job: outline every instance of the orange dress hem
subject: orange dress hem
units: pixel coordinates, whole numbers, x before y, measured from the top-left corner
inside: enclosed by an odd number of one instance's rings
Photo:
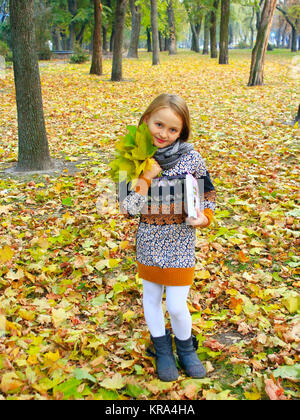
[[[138,270],[138,274],[140,278],[147,280],[151,282],[168,286],[181,286],[192,285],[194,277],[195,267],[190,267],[174,268],[172,267],[168,268],[164,268],[153,266],[148,266],[141,263],[137,262]]]

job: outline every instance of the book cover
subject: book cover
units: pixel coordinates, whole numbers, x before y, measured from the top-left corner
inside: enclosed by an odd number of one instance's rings
[[[186,185],[186,195],[187,209],[187,213],[188,217],[198,218],[197,217],[197,213],[196,209],[198,208],[200,211],[200,195],[198,183],[196,179],[191,174],[187,174],[186,177],[185,181]]]

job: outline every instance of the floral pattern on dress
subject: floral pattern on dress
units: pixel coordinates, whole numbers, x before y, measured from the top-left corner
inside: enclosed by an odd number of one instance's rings
[[[195,244],[196,236],[195,229],[191,226],[185,224],[178,224],[158,226],[140,223],[137,233],[136,242],[136,253],[137,261],[145,265],[151,266],[155,266],[163,268],[178,267],[193,267],[195,264]]]
[[[195,252],[196,230],[193,226],[187,225],[186,223],[161,225],[142,223],[140,220],[136,238],[136,253],[137,261],[144,265],[165,268],[186,268],[195,266]],[[179,162],[172,168],[162,171],[161,175],[164,177],[183,175],[190,172],[196,178],[204,177],[207,173],[205,162],[197,151],[193,150],[182,156]],[[133,191],[122,201],[122,206],[131,215],[135,215],[141,212],[143,208],[148,203],[148,197],[143,196]],[[215,211],[215,202],[207,199],[213,197],[213,194],[204,196],[203,208],[209,208]]]

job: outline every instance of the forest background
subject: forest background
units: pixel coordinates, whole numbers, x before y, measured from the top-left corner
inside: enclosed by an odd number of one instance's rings
[[[299,141],[298,115],[299,95],[299,5],[291,1],[279,2],[272,21],[267,43],[263,85],[249,86],[250,66],[265,3],[232,3],[229,9],[227,62],[220,65],[222,4],[198,1],[172,1],[174,19],[170,18],[169,1],[158,1],[156,53],[154,58],[150,2],[125,2],[121,59],[122,76],[118,82],[111,82],[116,42],[114,30],[122,1],[33,1],[36,43],[33,50],[38,53],[45,124],[51,158],[59,166],[38,171],[16,171],[11,168],[23,159],[18,148],[22,129],[16,110],[18,99],[11,60],[22,60],[22,51],[10,52],[19,45],[12,40],[7,0],[1,3],[1,52],[7,63],[1,74],[0,171],[0,399],[171,399],[175,400],[214,399],[299,399],[300,366],[299,361],[300,324],[299,271],[299,210],[297,149]],[[136,273],[134,235],[139,219],[126,219],[109,200],[114,188],[108,179],[108,161],[113,157],[115,141],[126,132],[126,124],[136,124],[146,105],[163,90],[183,96],[190,107],[193,126],[192,141],[206,161],[219,194],[215,219],[210,229],[197,231],[195,280],[188,303],[193,319],[193,330],[200,342],[198,353],[206,366],[209,376],[200,380],[187,379],[183,374],[175,383],[163,383],[156,378],[154,361],[145,352],[149,339],[142,311],[142,284]],[[95,45],[95,4],[101,5],[101,74],[91,74]],[[134,11],[140,11],[141,23],[137,57],[129,57]],[[100,197],[103,211],[97,211],[97,203]]]

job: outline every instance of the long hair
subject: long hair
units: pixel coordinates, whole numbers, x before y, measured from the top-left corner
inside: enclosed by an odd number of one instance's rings
[[[188,108],[184,100],[179,96],[171,94],[161,94],[153,100],[141,117],[138,125],[141,125],[144,121],[145,117],[150,117],[152,113],[157,111],[163,108],[171,108],[173,112],[174,112],[181,118],[183,123],[183,127],[180,134],[180,140],[186,141],[189,139],[191,130],[190,117]]]

